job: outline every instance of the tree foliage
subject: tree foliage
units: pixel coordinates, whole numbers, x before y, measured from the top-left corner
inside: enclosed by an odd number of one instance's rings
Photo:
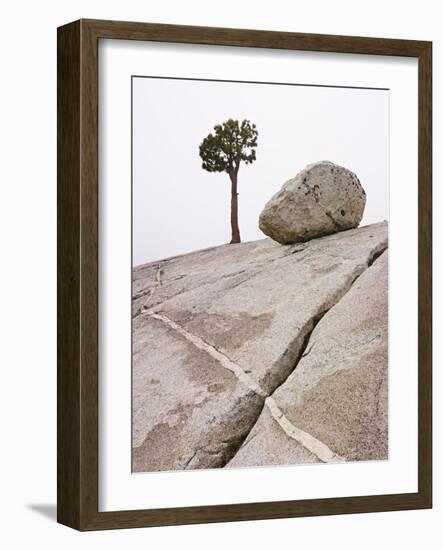
[[[231,119],[221,124],[214,126],[214,131],[207,136],[200,145],[199,150],[203,169],[210,172],[226,172],[229,174],[237,174],[241,163],[250,164],[256,160],[256,152],[258,133],[256,125],[247,120],[240,121]]]

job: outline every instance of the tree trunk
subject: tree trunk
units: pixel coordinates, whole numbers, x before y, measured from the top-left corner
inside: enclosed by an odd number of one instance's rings
[[[231,233],[232,237],[230,243],[241,243],[240,233],[238,223],[238,204],[237,181],[237,172],[232,172],[234,173],[229,174],[231,181]]]

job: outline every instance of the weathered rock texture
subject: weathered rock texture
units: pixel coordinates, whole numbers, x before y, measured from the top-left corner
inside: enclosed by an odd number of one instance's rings
[[[287,181],[280,190],[268,201],[259,217],[259,227],[264,234],[279,242],[284,244],[307,241],[313,238],[322,236],[357,227],[362,219],[366,201],[366,194],[357,176],[349,170],[328,161],[323,161],[309,165],[294,178]]]
[[[313,331],[308,344],[296,368],[286,381],[266,401],[266,405],[258,421],[229,466],[240,466],[282,464],[297,462],[311,462],[323,458],[317,444],[320,440],[329,450],[331,455],[329,460],[377,460],[388,458],[388,424],[387,420],[388,398],[388,294],[388,255],[385,251],[380,258],[360,277],[342,300],[325,315]],[[282,430],[274,411],[286,420],[288,426],[316,438],[310,441],[297,434],[282,439]]]
[[[269,239],[236,245],[227,245],[137,267],[133,274],[133,471],[149,471],[268,464],[279,464],[380,458],[386,455],[386,353],[386,327],[383,323],[387,305],[385,281],[380,274],[383,258],[370,265],[387,247],[387,225],[383,223],[344,232],[301,244],[281,246]],[[334,419],[327,425],[328,382],[334,402]]]

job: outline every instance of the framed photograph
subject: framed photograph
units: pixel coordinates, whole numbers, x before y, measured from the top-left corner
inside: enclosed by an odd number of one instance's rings
[[[431,42],[89,20],[80,20],[58,28],[58,522],[80,530],[91,530],[430,508],[432,504],[431,330],[432,178]]]

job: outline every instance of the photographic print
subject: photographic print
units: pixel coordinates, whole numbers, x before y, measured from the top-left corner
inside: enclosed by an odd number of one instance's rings
[[[132,472],[184,471],[197,469],[288,466],[388,459],[388,234],[389,212],[389,90],[262,82],[244,82],[132,76]]]

